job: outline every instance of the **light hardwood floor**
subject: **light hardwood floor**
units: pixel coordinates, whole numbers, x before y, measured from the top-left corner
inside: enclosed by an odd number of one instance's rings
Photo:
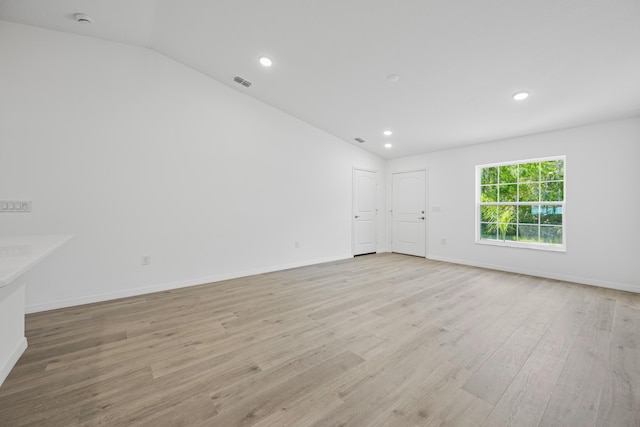
[[[640,426],[640,295],[433,261],[394,254],[382,254],[96,304],[28,315],[26,321],[29,347],[0,390],[0,426],[142,425],[265,426]]]

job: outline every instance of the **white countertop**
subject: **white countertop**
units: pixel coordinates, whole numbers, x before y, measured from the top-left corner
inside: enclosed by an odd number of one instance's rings
[[[32,235],[30,236],[0,236],[0,287],[5,287],[38,263],[56,249],[73,237],[72,235]]]

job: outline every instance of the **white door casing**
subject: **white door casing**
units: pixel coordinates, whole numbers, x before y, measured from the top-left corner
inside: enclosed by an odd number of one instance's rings
[[[377,217],[376,200],[376,191],[377,187],[376,178],[376,172],[357,169],[353,169],[353,216],[352,220],[353,238],[353,255],[359,255],[376,252]]]
[[[393,173],[392,204],[392,252],[425,257],[426,253],[426,170],[398,173]]]

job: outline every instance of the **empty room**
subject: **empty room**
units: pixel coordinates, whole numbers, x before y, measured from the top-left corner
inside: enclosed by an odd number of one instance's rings
[[[640,0],[483,1],[355,0],[338,1],[0,0],[0,426],[637,426],[640,421]]]

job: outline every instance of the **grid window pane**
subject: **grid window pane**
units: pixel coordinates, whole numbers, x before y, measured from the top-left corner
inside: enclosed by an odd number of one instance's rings
[[[481,209],[481,222],[497,222],[497,206],[482,206]]]
[[[505,224],[507,225],[502,225],[503,229],[500,232],[500,236],[502,240],[513,241],[517,240],[517,234],[516,236],[517,228],[516,224]],[[500,228],[501,224],[499,224]]]
[[[493,184],[497,184],[498,180],[498,168],[496,167],[490,167],[488,168],[483,168],[482,170],[481,179],[481,183],[482,185]]]
[[[490,185],[488,186],[482,186],[481,191],[481,201],[484,202],[497,202],[498,200],[498,186],[496,185]]]
[[[562,226],[540,226],[540,240],[542,243],[555,244],[562,244]]]
[[[518,207],[518,223],[523,224],[538,224],[539,220],[539,206],[524,205]]]
[[[504,240],[516,240],[516,206],[498,206],[498,238]]]
[[[506,185],[499,185],[499,195],[498,202],[515,202],[517,199],[517,184],[510,184]]]
[[[497,222],[502,223],[516,223],[516,216],[517,210],[515,205],[508,205],[504,206],[497,206]]]
[[[539,183],[528,183],[524,184],[519,184],[519,197],[518,201],[523,202],[535,202],[539,201]]]
[[[562,206],[556,206],[541,206],[540,211],[541,211],[540,218],[540,223],[547,225],[562,225]]]
[[[541,181],[545,181],[564,180],[564,160],[554,160],[552,161],[546,161],[540,163],[541,176]]]
[[[497,227],[495,223],[482,223],[481,226],[481,238],[484,239],[497,239]]]
[[[541,201],[564,201],[564,184],[561,182],[542,182],[541,185]]]
[[[499,183],[516,183],[518,176],[518,165],[508,165],[504,166],[500,166],[499,173]]]
[[[518,230],[518,240],[525,242],[533,242],[538,243],[538,225],[519,225]]]
[[[536,162],[532,163],[527,163],[519,165],[519,182],[527,182],[540,181],[540,175],[539,177],[540,167],[540,163]]]

